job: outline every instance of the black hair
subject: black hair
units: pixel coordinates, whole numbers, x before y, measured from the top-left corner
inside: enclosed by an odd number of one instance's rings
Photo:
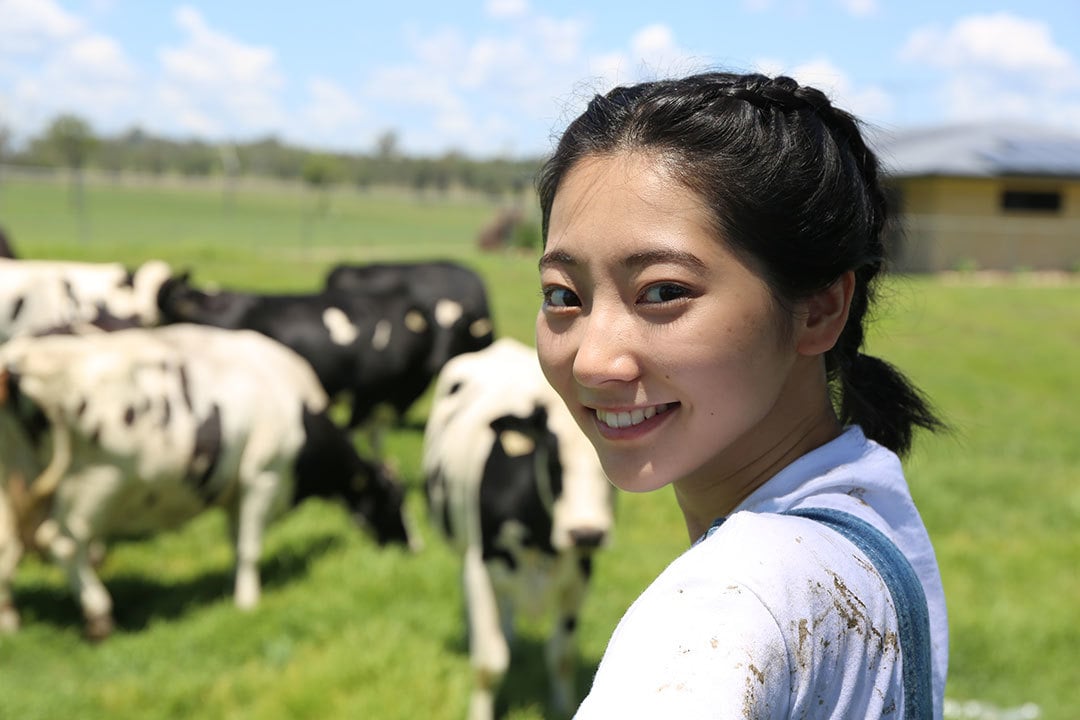
[[[874,299],[875,282],[886,266],[884,239],[888,210],[877,158],[864,141],[857,118],[833,105],[822,92],[784,76],[709,72],[678,79],[652,81],[618,88],[593,98],[584,112],[569,124],[538,177],[543,236],[546,243],[552,205],[561,179],[581,158],[631,152],[652,153],[679,182],[703,198],[712,212],[719,236],[766,282],[781,305],[787,308],[831,286],[845,273],[853,270],[856,281],[848,320],[835,346],[824,357],[837,414],[843,424],[859,424],[867,436],[902,455],[910,449],[915,428],[944,429],[924,396],[891,364],[861,352],[866,315]]]

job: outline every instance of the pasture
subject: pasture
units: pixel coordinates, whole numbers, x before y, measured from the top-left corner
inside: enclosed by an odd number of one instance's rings
[[[311,501],[269,528],[262,564],[264,596],[255,612],[239,612],[231,600],[232,557],[222,514],[209,512],[179,532],[114,545],[100,572],[115,599],[117,633],[98,647],[82,640],[80,612],[58,570],[34,557],[24,559],[14,587],[24,626],[17,636],[0,637],[0,719],[120,718],[463,718],[471,685],[457,559],[430,530],[422,498],[419,452],[428,403],[422,400],[410,414],[409,428],[391,434],[387,448],[409,488],[408,510],[426,545],[419,554],[383,549],[355,530],[339,507]],[[886,288],[870,350],[896,363],[929,394],[955,430],[949,436],[920,437],[906,465],[910,484],[935,544],[949,605],[951,650],[948,697],[958,703],[977,700],[985,712],[951,717],[1033,717],[1015,710],[1032,702],[1045,720],[1069,720],[1080,715],[1080,440],[1080,281],[1045,286],[1019,275],[994,284],[926,278],[892,278]],[[487,279],[497,332],[531,343],[539,296],[534,255],[477,253],[475,233],[499,208],[478,199],[419,199],[403,193],[337,191],[325,215],[315,213],[316,199],[301,188],[240,188],[229,198],[218,188],[88,186],[84,221],[69,211],[66,185],[6,178],[0,188],[0,220],[21,256],[138,262],[155,257],[193,271],[195,283],[268,291],[316,289],[329,265],[348,260],[452,258],[470,265]],[[654,575],[688,544],[670,492],[646,496],[619,496],[614,544],[597,558],[593,584],[580,623],[579,687],[584,691],[620,613]],[[501,703],[510,719],[545,717],[541,627],[524,627]]]

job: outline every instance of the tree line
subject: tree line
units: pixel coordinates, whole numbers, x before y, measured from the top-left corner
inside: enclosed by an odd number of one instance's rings
[[[58,116],[19,149],[11,148],[11,134],[0,126],[0,165],[70,168],[77,176],[86,168],[114,174],[137,173],[153,176],[216,177],[254,176],[301,181],[318,188],[349,184],[362,189],[373,186],[401,186],[421,192],[445,193],[455,188],[481,192],[490,196],[517,195],[530,187],[542,158],[505,158],[475,159],[454,150],[435,157],[407,155],[401,151],[397,135],[391,130],[380,135],[370,153],[342,153],[317,151],[283,141],[275,135],[240,143],[212,143],[198,139],[178,140],[156,135],[137,127],[113,136],[98,135],[86,120],[72,113]]]

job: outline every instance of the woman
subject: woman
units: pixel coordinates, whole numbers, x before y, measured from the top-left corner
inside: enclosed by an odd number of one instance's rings
[[[865,145],[856,120],[817,91],[785,77],[709,73],[622,88],[597,96],[565,132],[538,180],[546,250],[540,262],[543,302],[536,326],[541,366],[594,445],[613,484],[636,493],[672,485],[693,544],[638,597],[616,628],[579,717],[861,718],[941,716],[948,647],[945,603],[933,549],[905,482],[898,456],[909,450],[914,429],[942,427],[922,397],[894,367],[861,351],[875,280],[883,268],[886,206],[875,156]]]

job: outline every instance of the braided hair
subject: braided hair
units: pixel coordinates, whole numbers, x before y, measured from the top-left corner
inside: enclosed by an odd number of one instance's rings
[[[844,424],[859,424],[867,436],[902,455],[910,449],[915,428],[936,430],[944,427],[920,392],[891,364],[862,352],[866,316],[873,303],[875,282],[885,267],[884,232],[889,215],[876,156],[864,143],[858,119],[833,105],[820,90],[800,85],[790,77],[713,72],[616,88],[592,99],[585,111],[570,124],[537,178],[545,243],[552,205],[561,179],[583,157],[631,152],[650,152],[680,182],[704,199],[711,210],[720,237],[766,282],[782,307],[789,307],[831,286],[845,273],[853,270],[856,281],[847,322],[835,346],[825,354],[826,369],[838,416]]]

